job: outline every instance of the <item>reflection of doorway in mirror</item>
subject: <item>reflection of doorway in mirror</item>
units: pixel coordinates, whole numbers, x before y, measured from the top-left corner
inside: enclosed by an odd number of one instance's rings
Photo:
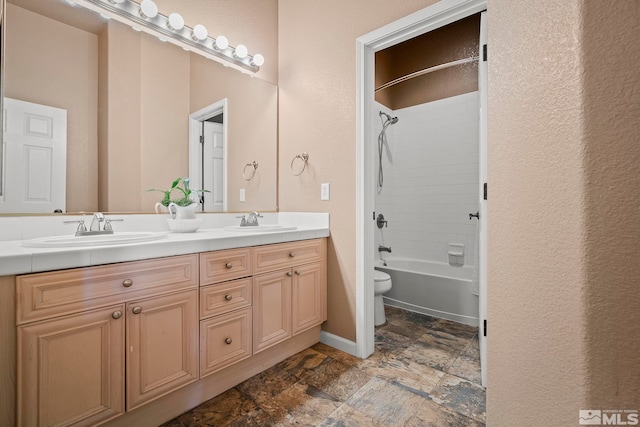
[[[66,212],[66,162],[67,140],[67,110],[8,98],[4,98],[5,118],[3,137],[4,162],[3,167],[3,194],[0,205],[0,212],[9,213],[23,212],[36,213]]]
[[[224,211],[224,190],[225,186],[224,169],[224,137],[223,114],[220,114],[202,123],[202,189],[209,191],[202,194],[204,211]]]
[[[227,195],[227,161],[228,157],[227,148],[227,125],[228,121],[227,100],[226,98],[207,106],[189,115],[189,175],[191,182],[191,188],[208,190],[202,194],[201,207],[202,211],[226,211],[228,202]]]

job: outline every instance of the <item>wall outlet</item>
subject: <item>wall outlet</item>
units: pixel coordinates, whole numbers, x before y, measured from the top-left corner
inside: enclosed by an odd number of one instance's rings
[[[240,189],[240,191],[239,198],[240,202],[245,202],[245,189]]]
[[[322,183],[321,186],[321,200],[328,201],[326,200],[330,200],[330,184],[328,183]]]

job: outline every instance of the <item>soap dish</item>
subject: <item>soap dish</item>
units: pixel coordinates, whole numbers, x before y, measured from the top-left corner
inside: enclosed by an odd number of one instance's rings
[[[189,219],[172,219],[168,218],[167,221],[170,231],[174,232],[183,233],[195,232],[199,228],[203,221],[203,218]]]

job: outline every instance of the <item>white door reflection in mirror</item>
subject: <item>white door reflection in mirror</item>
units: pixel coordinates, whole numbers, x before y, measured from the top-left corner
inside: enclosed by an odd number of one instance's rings
[[[4,173],[2,198],[0,212],[52,213],[55,211],[66,212],[66,163],[67,129],[67,110],[8,98],[4,98],[4,130],[3,134],[4,164]]]
[[[224,211],[224,190],[225,186],[224,167],[224,131],[222,123],[207,121],[202,121],[203,136],[202,153],[203,162],[202,179],[203,184],[202,189],[210,191],[202,194],[204,201],[203,207],[205,211]],[[218,117],[224,116],[220,114]]]
[[[227,99],[225,98],[189,115],[189,173],[191,188],[207,190],[207,192],[202,193],[204,201],[201,205],[202,211],[226,211],[228,203],[227,194],[227,124],[228,120]]]

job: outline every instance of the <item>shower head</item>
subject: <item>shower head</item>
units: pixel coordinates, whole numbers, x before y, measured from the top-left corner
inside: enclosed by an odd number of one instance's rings
[[[386,121],[384,121],[383,125],[391,125],[395,124],[399,121],[398,117],[392,117],[388,114],[384,112],[380,111],[379,113],[380,117],[384,116],[386,117]]]

